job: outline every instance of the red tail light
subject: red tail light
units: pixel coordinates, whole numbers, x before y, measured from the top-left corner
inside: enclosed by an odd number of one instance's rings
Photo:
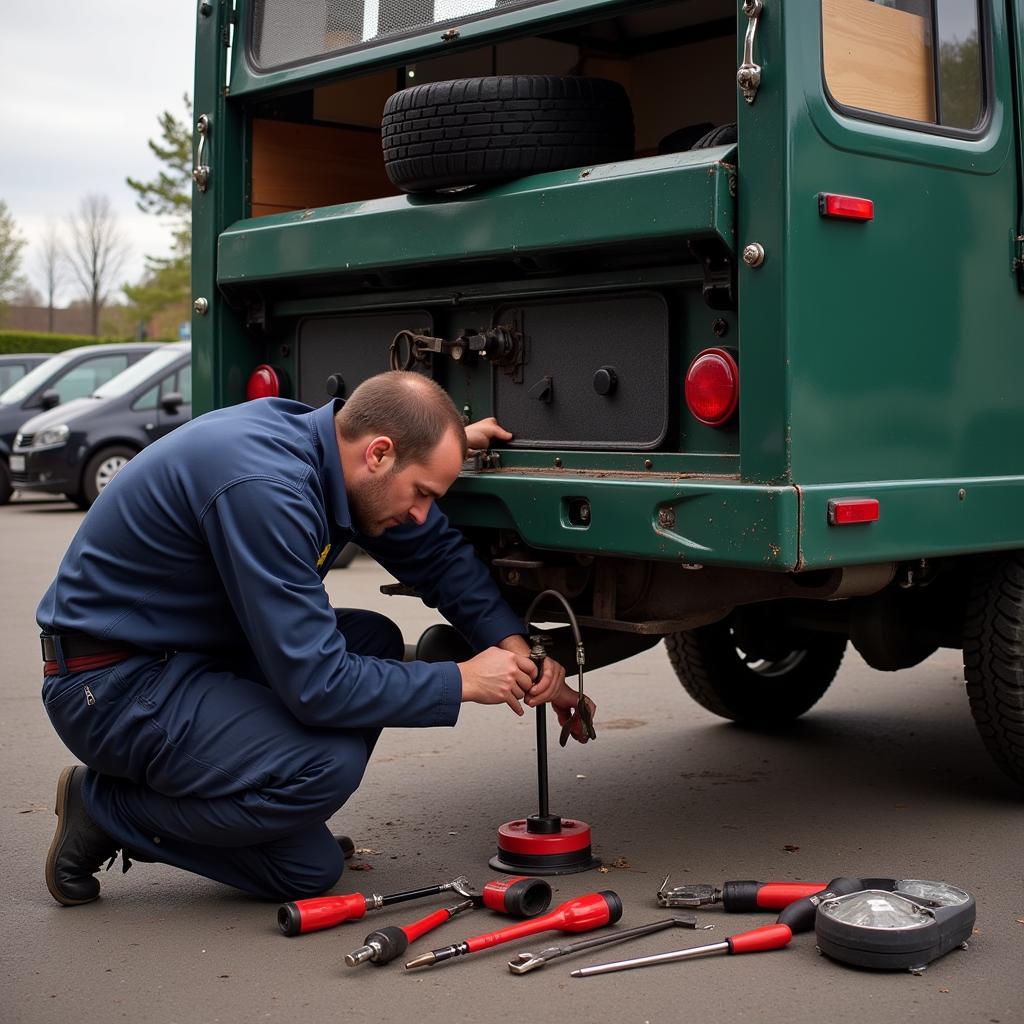
[[[699,421],[710,426],[723,426],[731,419],[737,407],[739,388],[739,373],[736,361],[726,349],[712,348],[701,352],[692,362],[685,378],[685,399],[691,414]]]
[[[280,397],[282,390],[282,384],[281,377],[278,371],[268,364],[261,364],[254,370],[247,383],[246,390],[246,400],[270,397]]]

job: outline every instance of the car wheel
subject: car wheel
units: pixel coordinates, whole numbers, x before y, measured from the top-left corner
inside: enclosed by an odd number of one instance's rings
[[[96,500],[99,494],[137,452],[126,446],[112,446],[99,451],[91,457],[86,466],[83,477],[81,496],[85,507],[90,507]]]
[[[423,192],[510,180],[525,175],[616,161],[634,156],[634,122],[628,94],[619,83],[597,78],[544,75],[518,75],[474,78],[424,84],[402,90],[388,99],[383,111],[382,140],[386,171],[393,184],[407,192]]]
[[[988,562],[975,578],[969,595],[965,621],[963,654],[966,688],[975,725],[990,755],[998,766],[1018,784],[1024,784],[1024,552],[1014,552]]]
[[[8,467],[4,462],[0,462],[0,505],[4,505],[9,502],[13,492]]]
[[[800,633],[786,639],[779,638],[768,650],[745,650],[731,619],[700,628],[671,634],[664,639],[670,660],[683,687],[702,706],[716,715],[753,727],[766,728],[782,726],[809,710],[824,694],[837,673],[845,651],[847,638],[842,635],[823,633]]]

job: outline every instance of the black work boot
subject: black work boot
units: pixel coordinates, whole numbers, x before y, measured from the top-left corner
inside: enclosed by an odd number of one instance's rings
[[[45,878],[48,890],[56,901],[66,906],[80,905],[94,900],[100,895],[100,883],[94,876],[105,861],[112,861],[120,846],[93,822],[85,810],[82,789],[86,769],[82,765],[63,769],[58,780],[55,811],[58,818],[58,824],[46,858]]]
[[[337,833],[332,836],[338,844],[343,854],[343,858],[347,860],[351,859],[355,852],[354,842],[349,836]]]

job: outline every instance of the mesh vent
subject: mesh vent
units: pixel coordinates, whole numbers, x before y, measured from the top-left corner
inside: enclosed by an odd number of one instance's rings
[[[537,0],[256,0],[253,17],[252,49],[256,65],[264,69],[304,62],[435,24],[481,17],[504,8],[527,6]]]

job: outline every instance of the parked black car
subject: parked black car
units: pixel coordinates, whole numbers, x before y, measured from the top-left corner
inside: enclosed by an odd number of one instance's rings
[[[27,353],[12,354],[0,355],[0,393],[5,391],[32,369],[49,358],[53,354]]]
[[[163,344],[91,394],[34,416],[22,425],[15,438],[10,458],[11,479],[14,489],[64,494],[82,508],[88,508],[117,472],[144,447],[191,418],[191,360],[189,343]]]
[[[157,347],[156,343],[125,343],[82,347],[57,353],[40,363],[0,394],[0,504],[6,504],[12,492],[9,464],[10,450],[16,433],[23,423],[38,412],[47,410],[67,401],[89,395],[107,381],[118,375]]]

